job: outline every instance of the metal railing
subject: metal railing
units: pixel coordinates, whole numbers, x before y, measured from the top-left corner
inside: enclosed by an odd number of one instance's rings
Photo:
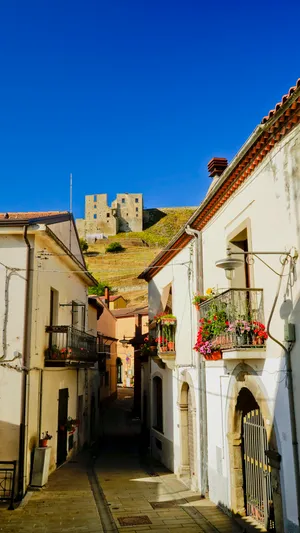
[[[260,348],[265,342],[267,336],[265,331],[264,320],[263,293],[263,289],[248,289],[229,289],[207,300],[200,305],[200,319],[205,326],[210,321],[209,327],[213,334],[210,340],[214,345],[221,349],[240,348]]]
[[[0,461],[0,501],[9,501],[9,510],[14,510],[14,495],[15,489],[16,467],[17,461],[15,460],[13,461]]]
[[[176,354],[175,338],[177,321],[175,319],[165,318],[167,319],[161,318],[158,322],[156,327],[157,341],[157,351],[158,355],[169,354]]]
[[[49,335],[49,346],[45,353],[45,359],[49,361],[66,361],[89,362],[95,362],[98,360],[97,347],[97,338],[73,327],[74,326],[47,326],[46,331]]]

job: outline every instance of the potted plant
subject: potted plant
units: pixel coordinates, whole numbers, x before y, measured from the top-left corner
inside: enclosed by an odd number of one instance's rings
[[[77,426],[78,428],[79,424],[79,421],[76,419],[71,418],[73,417],[68,417],[67,422],[66,420],[65,428],[67,431],[67,432],[71,433],[71,434],[75,432]]]
[[[264,345],[265,341],[268,337],[268,333],[266,332],[264,324],[261,323],[257,321],[252,321],[251,325],[252,327],[252,336],[253,334],[252,341],[253,345]]]
[[[228,333],[235,333],[236,337],[237,344],[240,346],[251,344],[251,322],[248,321],[240,318],[236,320],[229,324],[228,329],[227,328]]]
[[[42,447],[47,447],[48,445],[48,440],[50,440],[52,439],[52,435],[49,434],[47,430],[46,432],[43,432],[42,435],[41,439],[39,441],[39,446]]]

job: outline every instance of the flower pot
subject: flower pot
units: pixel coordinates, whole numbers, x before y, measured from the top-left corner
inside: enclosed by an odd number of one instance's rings
[[[246,344],[247,344],[247,338],[245,334],[240,334],[242,335],[237,335],[237,344],[238,346],[242,346]]]
[[[260,337],[254,337],[253,340],[253,345],[263,345],[264,343],[264,339]]]
[[[161,346],[160,349],[161,352],[166,352],[167,350],[167,346]]]
[[[195,304],[194,304],[197,311],[201,310],[200,309],[200,305],[201,304],[197,303]]]
[[[211,353],[212,360],[218,360],[222,359],[222,352],[219,350],[212,352],[212,355]]]
[[[167,343],[168,352],[169,351],[174,351],[174,342],[171,342],[171,341]]]
[[[48,439],[40,439],[39,442],[39,447],[47,447],[48,443]]]

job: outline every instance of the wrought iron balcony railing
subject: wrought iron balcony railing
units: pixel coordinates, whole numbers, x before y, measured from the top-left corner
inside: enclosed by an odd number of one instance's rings
[[[57,362],[70,361],[94,363],[98,361],[97,346],[97,338],[94,336],[86,333],[77,329],[72,326],[47,326],[46,331],[49,335],[49,346],[45,353],[45,361],[55,361]]]
[[[176,327],[177,321],[175,317],[162,317],[157,320],[156,335],[157,333],[157,351],[158,355],[162,357],[166,355],[173,355],[175,359],[176,352],[175,339]]]
[[[205,354],[206,346],[208,346],[208,350],[248,348],[260,348],[264,345],[267,338],[264,322],[263,293],[263,289],[248,289],[229,289],[207,300],[200,305],[200,336],[198,333],[198,341],[201,347],[198,351]],[[206,345],[203,343],[210,343]]]

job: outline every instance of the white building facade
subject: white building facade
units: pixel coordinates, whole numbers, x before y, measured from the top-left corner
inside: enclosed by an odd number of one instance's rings
[[[172,284],[172,312],[177,318],[175,354],[171,364],[165,353],[157,354],[166,367],[161,369],[151,358],[151,382],[158,375],[162,378],[162,407],[165,424],[159,437],[153,423],[156,408],[155,397],[152,402],[151,435],[153,440],[159,438],[162,443],[158,454],[152,442],[152,450],[191,487],[199,490],[226,510],[264,525],[270,531],[299,532],[299,461],[300,415],[297,406],[300,400],[300,322],[299,318],[300,278],[300,209],[299,204],[300,182],[300,86],[299,82],[254,132],[228,167],[218,172],[218,159],[211,161],[213,181],[205,199],[186,225],[142,275],[149,283],[149,318],[163,310],[165,286]],[[214,339],[221,349],[220,359],[212,360],[194,350],[200,317],[214,319],[214,309],[216,314],[225,313],[228,322],[222,336],[216,334]],[[269,328],[269,337],[259,345],[254,337],[235,334],[234,341],[228,328],[242,320],[247,321],[247,328],[258,322]],[[216,263],[225,256],[228,245],[234,258],[241,261],[232,279],[226,279],[224,269],[216,268]],[[204,295],[210,287],[215,295],[201,304],[199,313],[192,304],[193,294],[198,291]]]
[[[46,431],[53,437],[47,442],[51,448],[50,472],[67,459],[85,443],[94,440],[99,422],[97,411],[99,392],[99,380],[97,348],[97,304],[88,305],[87,288],[97,283],[87,271],[81,251],[73,218],[69,213],[12,213],[0,217],[0,290],[3,297],[0,304],[1,328],[1,352],[0,363],[1,385],[0,410],[0,461],[17,461],[16,497],[22,497],[30,483],[30,474],[35,450]],[[68,418],[76,422],[73,427],[68,427]]]

